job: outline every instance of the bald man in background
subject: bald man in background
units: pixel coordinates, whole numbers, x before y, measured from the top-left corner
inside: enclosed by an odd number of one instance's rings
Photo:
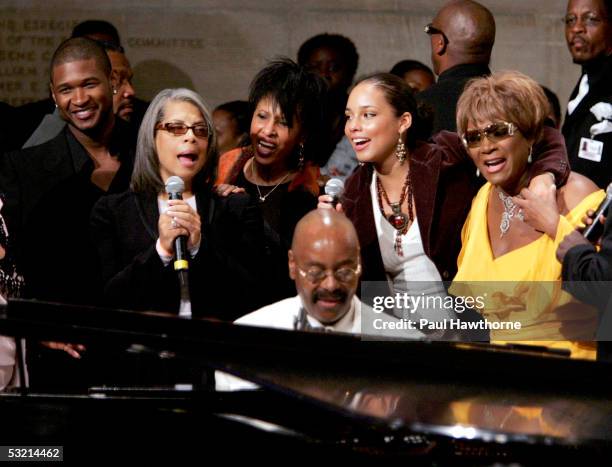
[[[470,0],[455,0],[445,4],[426,28],[426,33],[430,36],[432,65],[435,73],[439,76],[437,83],[416,96],[419,101],[430,106],[434,110],[433,134],[443,130],[456,131],[455,119],[457,102],[466,84],[470,79],[491,74],[489,65],[495,38],[495,21],[491,12],[481,4]]]

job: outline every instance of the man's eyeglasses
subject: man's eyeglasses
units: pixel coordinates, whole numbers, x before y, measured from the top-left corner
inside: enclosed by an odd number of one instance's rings
[[[595,27],[602,23],[606,19],[592,12],[588,12],[578,17],[572,14],[569,14],[562,18],[562,22],[563,21],[567,27],[573,27],[577,24],[578,20],[584,25],[588,27]]]
[[[157,130],[163,130],[168,132],[176,136],[184,135],[191,129],[194,135],[199,138],[207,138],[209,135],[209,131],[207,126],[202,124],[198,124],[191,126],[189,126],[183,123],[173,122],[163,124],[159,123],[156,127]]]
[[[444,42],[445,46],[448,45],[449,41],[447,37],[443,31],[437,28],[431,23],[430,23],[425,26],[424,31],[425,33],[429,35],[438,34],[442,35]]]
[[[484,137],[486,137],[493,142],[497,142],[509,136],[513,136],[516,130],[516,126],[512,123],[506,122],[497,122],[486,126],[485,128],[466,131],[462,137],[462,141],[467,148],[475,148],[481,145]]]
[[[356,279],[361,274],[361,267],[359,264],[355,269],[348,267],[344,267],[331,271],[317,267],[312,267],[306,270],[301,269],[298,265],[297,269],[299,274],[313,284],[319,284],[325,279],[330,272],[339,283],[349,283]]]

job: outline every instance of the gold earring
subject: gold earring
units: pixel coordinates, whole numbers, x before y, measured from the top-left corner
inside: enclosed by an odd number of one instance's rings
[[[406,151],[405,146],[402,140],[401,136],[400,136],[396,147],[395,154],[400,164],[403,164],[406,158]]]

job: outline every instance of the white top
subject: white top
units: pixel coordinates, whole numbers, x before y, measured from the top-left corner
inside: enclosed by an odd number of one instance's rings
[[[371,192],[373,213],[380,250],[385,270],[390,287],[394,293],[406,294],[414,296],[424,295],[445,297],[447,294],[440,275],[434,263],[425,253],[419,227],[418,218],[415,218],[405,235],[401,236],[403,256],[399,256],[394,248],[396,236],[396,229],[384,218],[379,206],[376,183],[377,175],[374,171],[370,188]],[[433,313],[429,310],[427,316],[423,315],[419,316],[419,309],[410,316],[405,315],[404,310],[396,310],[395,314],[399,317],[417,318],[422,317],[434,321],[452,317],[452,313],[447,312]]]
[[[354,334],[367,334],[371,336],[368,340],[374,339],[374,335],[385,338],[413,340],[423,338],[424,334],[417,330],[393,329],[377,329],[374,324],[375,319],[387,323],[399,323],[397,319],[389,315],[375,313],[372,309],[361,302],[357,297],[353,296],[351,306],[349,310],[342,319],[332,325],[324,325],[311,316],[307,314],[308,323],[313,328],[325,328],[329,331]],[[302,299],[298,295],[277,302],[250,313],[236,320],[234,324],[262,327],[290,330],[294,330],[295,321],[303,306]],[[217,391],[229,391],[253,389],[259,388],[255,384],[223,372],[215,372],[216,387]]]
[[[294,330],[294,323],[303,305],[300,297],[298,295],[263,307],[236,320],[235,324]],[[313,328],[324,328],[328,331],[350,333],[361,333],[361,312],[362,302],[355,296],[353,296],[350,309],[340,320],[332,325],[324,325],[310,315],[306,315],[309,325]]]

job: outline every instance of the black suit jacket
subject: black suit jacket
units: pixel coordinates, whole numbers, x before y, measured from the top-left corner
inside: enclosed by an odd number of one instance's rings
[[[568,250],[564,258],[562,270],[563,288],[579,300],[597,307],[602,313],[597,334],[598,346],[597,358],[601,360],[612,361],[612,299],[611,301],[612,291],[610,286],[612,281],[612,210],[608,209],[606,221],[601,241],[601,248],[598,252],[593,245],[578,245]]]
[[[463,91],[466,84],[470,79],[483,76],[487,76],[491,74],[489,67],[485,64],[462,64],[451,68],[443,72],[439,77],[437,82],[429,88],[416,96],[417,100],[426,104],[432,108],[434,112],[434,118],[432,134],[438,133],[443,130],[456,131],[456,109],[458,100]]]
[[[26,283],[25,296],[29,298],[70,303],[97,304],[101,295],[96,252],[89,239],[89,219],[92,207],[99,198],[107,194],[125,191],[128,187],[133,165],[133,139],[121,124],[117,124],[113,136],[121,165],[107,193],[90,183],[91,174],[94,169],[93,163],[84,149],[66,128],[50,141],[41,145],[5,154],[0,157],[0,191],[5,193],[6,200],[3,213],[16,249],[15,255],[17,263],[24,275]]]
[[[220,198],[208,190],[196,194],[196,201],[202,224],[202,241],[197,255],[190,261],[189,276],[193,315],[211,317],[231,321],[261,306],[259,278],[266,278],[265,262],[259,260],[263,250],[263,222],[259,211],[245,193]],[[132,309],[178,312],[180,299],[178,277],[171,264],[164,266],[156,250],[159,214],[156,196],[129,192],[102,198],[92,211],[91,232],[101,261],[106,303],[111,306]]]
[[[612,104],[612,56],[584,67],[584,72],[588,74],[589,91],[576,108],[571,114],[566,114],[562,130],[566,143],[570,165],[573,170],[586,176],[592,180],[601,188],[605,189],[612,180],[612,132],[598,135],[593,138],[604,143],[601,162],[592,161],[578,157],[582,137],[591,138],[590,131],[591,126],[599,122],[590,110],[592,106],[600,102]],[[571,94],[571,100],[578,94],[578,84]]]

